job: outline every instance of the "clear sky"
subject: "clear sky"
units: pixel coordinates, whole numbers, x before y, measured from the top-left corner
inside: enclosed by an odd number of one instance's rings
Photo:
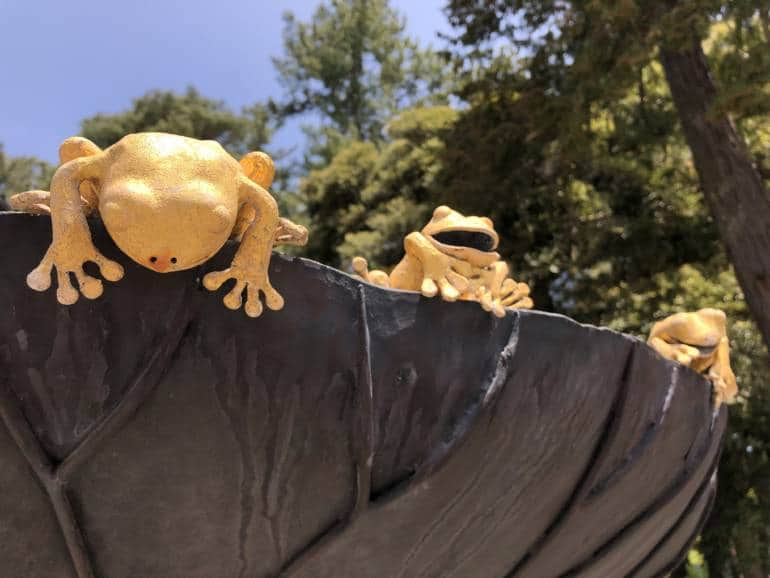
[[[33,155],[55,162],[60,141],[77,133],[80,119],[98,112],[116,112],[128,108],[132,99],[151,89],[182,90],[192,84],[208,97],[224,100],[233,109],[282,94],[270,58],[281,53],[282,12],[290,10],[304,20],[312,13],[319,0],[246,1],[241,0],[0,0],[0,52],[3,56],[2,75],[3,85],[0,89],[0,141],[9,155]],[[391,4],[407,17],[409,32],[425,43],[442,44],[436,33],[448,29],[442,10],[445,0],[391,0]],[[274,143],[281,148],[301,147],[302,137],[296,122],[278,133]]]

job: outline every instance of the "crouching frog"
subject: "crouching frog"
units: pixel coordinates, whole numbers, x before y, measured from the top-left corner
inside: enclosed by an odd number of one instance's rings
[[[274,243],[305,244],[308,234],[304,228],[279,217],[276,201],[267,190],[274,175],[273,163],[266,154],[258,152],[246,154],[239,163],[217,143],[164,133],[138,133],[126,136],[105,150],[84,138],[74,137],[65,141],[60,148],[60,166],[53,176],[50,191],[29,191],[10,198],[12,208],[35,213],[50,213],[54,238],[41,263],[27,276],[27,283],[33,290],[44,291],[50,287],[52,271],[56,269],[58,302],[67,305],[75,303],[80,293],[92,300],[103,293],[102,281],[84,273],[84,262],[95,262],[105,280],[117,281],[125,275],[122,266],[101,254],[93,244],[86,217],[91,212],[98,211],[108,232],[119,248],[135,262],[160,274],[193,268],[207,261],[232,237],[241,241],[229,269],[206,274],[202,282],[208,290],[217,290],[229,279],[235,279],[235,285],[223,300],[230,309],[241,308],[244,291],[246,295],[245,312],[255,318],[263,311],[260,292],[268,309],[279,310],[285,305],[282,296],[269,284],[268,269]],[[78,289],[70,283],[70,272],[77,278]]]
[[[412,232],[404,240],[405,255],[390,274],[380,270],[369,271],[367,261],[362,257],[353,258],[353,267],[358,276],[367,281],[380,286],[406,290],[419,291],[426,297],[440,296],[447,301],[467,300],[479,302],[485,310],[493,312],[498,317],[504,317],[506,307],[521,308],[531,308],[533,304],[528,286],[509,277],[509,268],[496,251],[500,239],[491,220],[485,217],[465,216],[447,206],[436,207],[430,222],[419,232]]]
[[[736,379],[731,367],[729,343],[726,331],[726,316],[723,311],[711,308],[705,308],[694,312],[685,312],[672,315],[654,324],[647,342],[664,357],[678,362],[707,376],[713,385],[715,402],[718,407],[723,402],[733,402],[738,390]]]

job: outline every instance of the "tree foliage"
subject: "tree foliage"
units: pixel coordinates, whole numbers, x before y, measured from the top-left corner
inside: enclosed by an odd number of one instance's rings
[[[245,109],[239,114],[232,111],[222,102],[202,96],[195,88],[189,87],[183,95],[169,91],[151,91],[133,101],[130,109],[114,114],[98,114],[83,120],[81,124],[81,135],[104,147],[110,146],[127,134],[138,132],[167,132],[202,139],[216,140],[236,156],[254,150],[261,150],[269,141],[274,128],[273,121],[266,107],[258,104]]]
[[[383,138],[382,129],[386,121],[400,109],[420,101],[431,101],[442,98],[445,78],[443,63],[435,52],[421,48],[405,31],[405,20],[384,0],[326,0],[317,7],[309,22],[301,22],[290,12],[284,16],[284,55],[273,59],[280,79],[287,92],[287,99],[277,107],[285,115],[315,113],[326,127],[338,134],[358,140],[375,141]]]
[[[299,195],[307,200],[313,234],[307,251],[310,256],[335,265],[344,265],[356,255],[366,255],[373,266],[385,266],[395,264],[403,252],[403,237],[410,231],[421,228],[431,211],[436,182],[441,170],[440,158],[445,146],[441,136],[452,124],[457,115],[456,111],[445,106],[406,110],[387,125],[385,142],[351,141],[341,148],[328,166],[312,171],[301,182]]]

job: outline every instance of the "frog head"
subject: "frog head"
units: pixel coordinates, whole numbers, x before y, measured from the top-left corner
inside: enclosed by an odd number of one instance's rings
[[[440,206],[434,210],[432,219],[422,230],[422,234],[441,252],[451,257],[467,262],[476,267],[485,267],[501,258],[495,250],[499,242],[499,237],[494,228],[493,223],[488,217],[465,216],[447,206]]]
[[[129,187],[122,183],[120,187],[110,187],[102,197],[100,212],[106,228],[117,246],[137,263],[158,273],[168,273],[192,268],[201,264],[210,258],[225,244],[235,221],[237,204],[223,202],[217,191],[208,183],[187,183],[179,188],[180,194],[157,195],[157,188],[143,187],[136,183]]]
[[[238,178],[241,171],[239,164],[217,143],[158,133],[141,133],[127,136],[109,150],[104,161],[109,167],[101,186],[99,210],[106,229],[121,251],[141,265],[156,272],[167,273],[196,267],[217,253],[230,236],[238,213]]]

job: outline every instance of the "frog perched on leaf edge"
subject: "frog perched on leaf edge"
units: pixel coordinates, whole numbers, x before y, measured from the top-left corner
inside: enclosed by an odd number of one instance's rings
[[[105,280],[117,281],[125,275],[122,266],[101,254],[93,244],[86,216],[97,210],[108,232],[120,250],[140,265],[160,273],[190,269],[203,263],[218,252],[230,237],[241,242],[229,268],[207,274],[202,281],[206,288],[215,292],[229,279],[235,279],[235,285],[223,300],[228,309],[239,309],[246,291],[245,313],[254,318],[264,310],[259,296],[261,291],[268,309],[277,310],[284,306],[283,296],[270,285],[268,268],[274,244],[306,244],[307,229],[279,217],[276,201],[267,190],[274,176],[273,161],[262,152],[247,153],[239,163],[217,143],[163,133],[139,133],[126,136],[103,151],[88,139],[73,136],[60,146],[60,165],[53,177],[50,191],[28,191],[11,197],[10,203],[13,209],[40,214],[51,214],[53,240],[41,263],[27,276],[27,284],[38,292],[50,288],[52,271],[56,269],[58,283],[57,300],[64,305],[75,304],[81,292],[86,298],[95,299],[103,293],[102,282],[83,271],[83,263],[95,262]],[[70,283],[70,272],[77,278],[78,290]]]
[[[648,344],[665,358],[675,361],[705,375],[713,384],[714,398],[716,405],[733,402],[738,392],[737,382],[730,363],[730,349],[727,334],[727,318],[723,311],[711,308],[705,308],[694,312],[683,312],[668,316],[654,325],[648,339]]]
[[[411,232],[404,240],[405,255],[388,276],[384,271],[376,270],[369,271],[367,261],[362,257],[353,258],[352,266],[357,275],[365,281],[381,286],[397,289],[420,291],[425,297],[433,297],[439,294],[446,301],[466,300],[479,302],[485,310],[493,312],[498,317],[504,317],[506,307],[528,309],[533,307],[529,286],[510,278],[508,266],[496,251],[500,239],[491,221],[488,217],[465,216],[447,206],[440,206],[435,209],[431,221],[419,232]]]

